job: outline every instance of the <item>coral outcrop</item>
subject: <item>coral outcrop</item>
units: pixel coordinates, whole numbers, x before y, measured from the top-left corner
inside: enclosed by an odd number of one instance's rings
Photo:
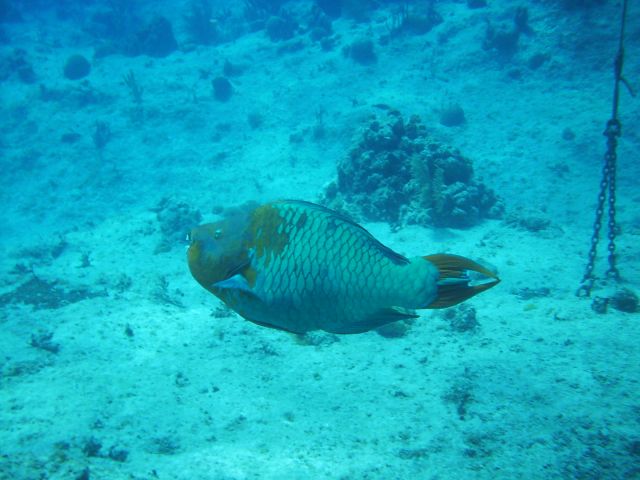
[[[494,192],[483,184],[475,180],[472,162],[455,149],[439,142],[429,134],[417,116],[412,116],[407,123],[398,111],[389,110],[385,118],[373,118],[363,132],[362,137],[348,155],[338,165],[337,179],[326,187],[324,202],[330,207],[345,210],[373,221],[385,221],[395,224],[413,223],[446,227],[465,228],[476,224],[484,218],[496,218],[502,215],[503,205]]]

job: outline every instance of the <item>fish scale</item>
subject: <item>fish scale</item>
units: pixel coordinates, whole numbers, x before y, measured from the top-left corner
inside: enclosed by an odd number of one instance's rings
[[[336,291],[344,293],[345,299],[337,298],[333,305],[333,310],[342,315],[352,315],[364,309],[366,304],[371,302],[369,293],[366,288],[359,288],[357,279],[365,276],[364,266],[371,261],[377,263],[367,248],[359,250],[354,249],[357,232],[350,231],[347,224],[338,224],[332,236],[325,236],[332,226],[325,222],[321,222],[318,214],[312,211],[307,212],[309,220],[303,225],[299,227],[302,209],[284,208],[280,215],[284,221],[282,231],[290,238],[284,250],[274,258],[271,268],[265,269],[265,280],[262,295],[271,300],[290,298],[295,311],[287,311],[290,322],[292,314],[304,324],[326,312],[328,303],[322,301],[324,282],[317,273],[321,266],[308,251],[313,250],[312,246],[324,243],[328,258],[338,259],[337,278],[331,279]],[[283,278],[283,283],[276,286],[272,280],[273,276]],[[384,284],[383,291],[392,286]]]
[[[415,317],[414,309],[445,307],[459,302],[491,287],[499,281],[491,271],[463,257],[442,254],[407,259],[380,243],[363,228],[342,215],[315,204],[298,201],[279,201],[252,208],[238,209],[220,222],[200,226],[192,230],[188,258],[190,270],[198,282],[246,319],[261,325],[299,333],[320,329],[336,333],[359,333],[396,320]],[[487,277],[489,281],[481,285],[470,286],[468,271],[474,271]]]

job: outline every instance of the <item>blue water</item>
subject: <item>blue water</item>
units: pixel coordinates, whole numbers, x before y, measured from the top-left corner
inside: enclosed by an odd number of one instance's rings
[[[382,0],[114,1],[57,2],[0,0],[0,421],[0,479],[550,479],[640,479],[640,321],[636,296],[640,291],[640,231],[639,194],[640,104],[621,83],[617,159],[615,246],[620,280],[607,279],[607,202],[594,270],[597,279],[589,299],[575,296],[587,265],[606,146],[602,133],[612,114],[613,62],[618,46],[622,3],[596,0],[395,2]],[[421,312],[419,319],[355,336],[315,332],[299,337],[245,321],[194,282],[185,263],[188,230],[248,201],[264,202],[289,197],[322,203],[351,216],[385,244],[407,257],[443,252],[468,256],[497,271],[503,283],[453,309]],[[631,1],[626,26],[624,75],[631,87],[640,85],[640,10]]]

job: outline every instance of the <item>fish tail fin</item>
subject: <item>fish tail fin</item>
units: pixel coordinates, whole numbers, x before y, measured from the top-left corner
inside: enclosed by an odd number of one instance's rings
[[[500,280],[494,273],[481,265],[465,257],[447,254],[436,254],[422,257],[436,266],[439,272],[439,278],[437,284],[437,297],[424,308],[435,309],[450,307],[466,300],[498,284]]]

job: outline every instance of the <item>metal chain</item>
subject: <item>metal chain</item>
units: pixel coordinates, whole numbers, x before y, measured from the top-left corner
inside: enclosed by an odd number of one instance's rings
[[[617,226],[615,218],[616,208],[616,182],[617,138],[621,133],[621,125],[617,119],[610,119],[607,124],[604,134],[607,138],[607,150],[605,158],[599,192],[590,250],[588,256],[588,261],[582,281],[577,293],[578,296],[590,296],[595,280],[593,273],[602,223],[602,218],[605,206],[605,201],[608,195],[608,259],[609,267],[606,273],[607,277],[617,281],[619,277],[619,272],[616,266],[615,245]]]
[[[607,144],[606,163],[609,165],[608,170],[608,195],[609,199],[608,224],[608,261],[609,267],[606,273],[607,277],[614,280],[619,280],[620,276],[619,272],[616,266],[615,241],[618,231],[615,217],[616,211],[616,168],[617,156],[616,151],[617,143],[617,139],[621,134],[621,126],[619,120],[615,119],[609,122],[605,135],[608,137]]]
[[[593,273],[602,223],[602,219],[606,200],[608,194],[608,269],[606,273],[606,277],[615,281],[620,280],[620,275],[616,265],[615,241],[618,228],[615,220],[616,208],[616,187],[617,139],[621,134],[621,124],[618,118],[619,92],[619,86],[621,82],[629,88],[622,74],[624,59],[624,34],[628,0],[623,0],[622,16],[621,21],[618,51],[614,63],[614,70],[615,78],[612,107],[612,117],[607,123],[604,134],[607,138],[607,147],[600,185],[596,214],[588,257],[588,261],[581,284],[576,293],[579,296],[589,297],[596,279]],[[629,89],[632,96],[634,91]]]
[[[577,293],[578,296],[589,297],[595,281],[595,277],[593,273],[602,224],[602,220],[608,185],[609,187],[609,163],[606,155],[600,185],[600,189],[596,211],[596,215],[594,223],[590,249],[588,255],[588,260],[584,275]]]

